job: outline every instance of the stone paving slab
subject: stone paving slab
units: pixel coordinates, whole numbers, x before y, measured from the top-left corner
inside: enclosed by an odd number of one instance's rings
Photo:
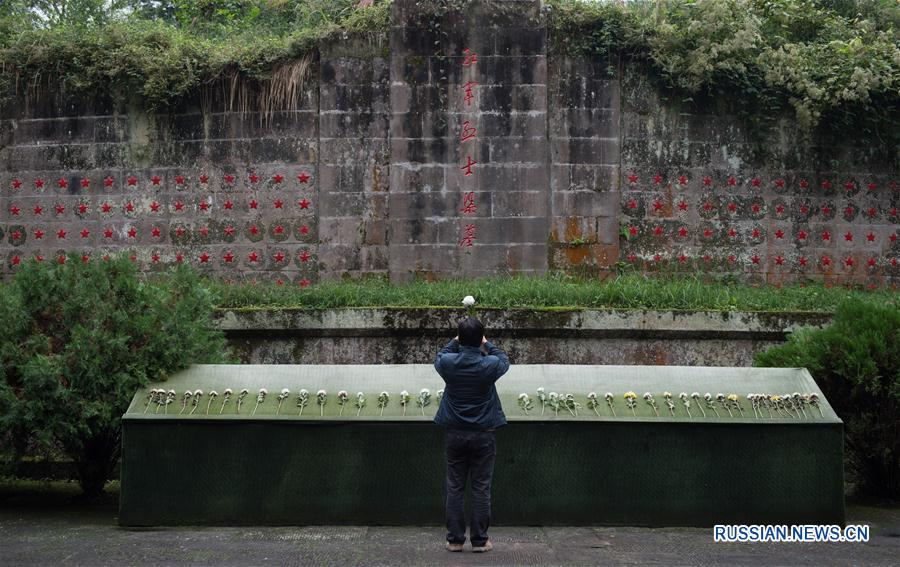
[[[83,504],[69,499],[21,499],[0,493],[0,565],[262,565],[585,565],[861,565],[896,565],[900,552],[900,508],[848,507],[848,523],[870,524],[871,531],[869,543],[839,544],[717,544],[712,541],[712,529],[698,528],[572,527],[493,527],[490,533],[496,548],[488,554],[463,553],[454,555],[442,549],[444,530],[438,526],[402,527],[342,526],[123,529],[117,526],[114,494],[99,503]]]

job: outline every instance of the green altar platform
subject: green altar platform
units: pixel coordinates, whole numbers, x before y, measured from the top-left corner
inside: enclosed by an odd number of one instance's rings
[[[805,369],[634,366],[516,365],[497,384],[509,425],[497,431],[498,449],[492,496],[494,525],[590,525],[705,526],[724,523],[843,524],[842,423]],[[119,522],[123,525],[371,524],[442,524],[444,500],[443,431],[432,422],[442,381],[431,365],[197,365],[137,392],[124,418]],[[746,394],[818,396],[818,404],[754,410]],[[571,396],[581,407],[575,410],[543,408],[537,397],[538,389]],[[430,403],[422,409],[415,401],[423,387],[431,391]],[[517,401],[526,392],[534,403],[527,416]],[[634,416],[622,396],[630,390],[637,394]],[[737,394],[738,406],[714,400],[719,394]],[[308,404],[300,411],[297,394],[308,389]],[[342,413],[337,394],[343,389],[350,395]],[[404,414],[399,392],[406,390],[411,398]],[[382,390],[390,395],[382,413],[377,400]],[[588,407],[588,393],[599,396],[596,411]],[[662,394],[672,392],[675,407],[670,411]],[[235,401],[243,388],[248,391],[239,412]],[[692,403],[690,413],[678,396],[683,391]],[[360,391],[367,401],[361,410],[354,404]],[[326,390],[326,404],[318,406],[316,393]],[[642,397],[651,392],[659,415]],[[289,391],[279,409],[277,397],[286,387]],[[257,407],[257,395],[263,387],[268,393]],[[229,387],[234,393],[224,406],[224,391]],[[711,407],[702,398],[707,392],[714,397]],[[166,390],[161,396],[150,396],[150,389]],[[612,409],[604,398],[613,393]],[[203,392],[194,406],[195,390]]]

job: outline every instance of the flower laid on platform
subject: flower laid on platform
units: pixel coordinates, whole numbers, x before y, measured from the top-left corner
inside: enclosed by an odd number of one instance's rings
[[[696,404],[697,406],[700,410],[703,417],[706,417],[705,411],[703,407],[700,402],[700,394],[697,392],[692,392],[691,397]]]
[[[431,396],[429,389],[422,388],[417,399],[417,404],[421,409],[423,417],[425,415],[424,410],[425,406],[429,405]]]
[[[153,388],[149,392],[149,396],[143,413],[147,413],[148,410],[151,404],[157,401],[161,397],[157,394],[162,391]]]
[[[165,401],[164,414],[167,414],[168,410],[168,406],[176,401],[177,395],[175,390],[170,389],[166,394]],[[157,410],[158,412],[158,407]]]
[[[590,392],[587,396],[588,401],[587,404],[589,409],[593,410],[598,417],[601,417],[597,409],[599,402],[596,392]]]
[[[341,417],[345,406],[348,402],[349,398],[347,391],[343,390],[338,392],[338,401],[340,408],[339,414]]]
[[[685,407],[688,414],[689,418],[693,418],[690,410],[691,405],[691,401],[686,392],[682,392],[678,395]]]
[[[221,408],[219,413],[222,414],[233,393],[232,389],[228,388],[223,391],[223,400]]]
[[[289,388],[283,388],[277,397],[276,415],[279,415],[283,402],[289,397],[290,393]]]
[[[647,404],[651,406],[656,416],[659,417],[658,408],[656,403],[651,393],[650,392],[646,392],[643,397]],[[666,400],[667,404],[671,404],[671,393],[667,392],[664,392],[664,397]],[[674,411],[672,410],[672,406],[670,406],[670,411],[673,411],[674,416]]]
[[[741,417],[744,417],[742,404],[741,406],[738,396],[733,393],[727,396],[727,398],[730,403],[730,407],[738,410]]]
[[[189,414],[193,414],[196,410],[203,395],[203,391],[199,389],[194,392],[192,403],[192,409]]]
[[[668,409],[673,417],[675,416],[675,404],[672,399],[672,393],[667,391],[663,393],[664,399]],[[654,408],[655,410],[655,403]]]
[[[805,397],[801,396],[801,394],[795,391],[792,395],[793,400],[796,407],[799,408],[802,413],[804,418],[808,418],[804,405],[806,401]]]
[[[405,417],[406,413],[407,407],[410,401],[410,395],[407,390],[400,391],[400,398],[399,402],[403,409],[403,414]]]
[[[758,419],[760,411],[760,394],[747,393],[746,398],[751,402],[751,406],[754,412],[754,417]]]
[[[389,402],[389,393],[383,390],[379,395],[377,401],[378,401],[378,405],[380,409],[380,415],[384,416],[383,415],[384,408],[386,407]]]
[[[251,415],[254,415],[260,404],[264,402],[268,392],[266,388],[261,388],[258,393],[255,407],[251,413]]]
[[[578,408],[579,410],[582,406],[580,403],[576,401],[573,394],[566,394],[561,396],[561,400],[562,404],[573,416],[577,416]]]
[[[528,415],[528,410],[532,408],[533,403],[531,397],[526,393],[521,393],[518,397],[518,404],[520,408],[524,411],[525,415]]]
[[[626,406],[632,411],[633,416],[636,416],[635,411],[637,403],[636,404],[637,395],[632,391],[627,391],[623,396],[626,402]]]
[[[327,402],[327,393],[323,388],[317,391],[316,397],[317,399],[317,404],[320,408],[320,416],[324,416],[324,406]]]
[[[771,408],[774,408],[776,413],[780,415],[785,411],[783,407],[781,396],[777,395],[769,395],[768,399],[770,406],[770,417],[774,417],[771,411]]]
[[[611,392],[607,392],[605,395],[606,402],[612,413],[613,417],[617,417],[616,416],[614,405],[614,396]]]
[[[218,392],[214,390],[211,390],[209,394],[209,398],[205,413],[207,416],[209,413],[209,411],[212,403],[214,399],[218,397]]]
[[[797,418],[801,418],[799,410],[795,406],[794,401],[791,394],[784,394],[782,397],[782,401],[786,408],[789,414],[792,418],[796,415]]]
[[[366,399],[363,392],[358,392],[356,396],[356,400],[355,404],[358,409],[357,416],[359,416],[362,408],[366,405]]]
[[[440,404],[442,400],[444,394],[444,390],[443,389],[439,389],[436,393],[436,400],[438,404]]]
[[[819,397],[817,393],[812,393],[807,396],[808,400],[808,403],[812,406],[817,408],[820,414],[820,418],[821,417],[825,418],[819,401]]]
[[[733,413],[732,413],[725,395],[721,393],[717,393],[716,398],[717,402],[725,409],[729,412],[729,416],[733,417]]]
[[[301,389],[298,394],[297,403],[297,407],[300,407],[298,415],[302,415],[303,409],[308,405],[309,401],[309,391],[305,389]]]
[[[541,415],[544,415],[545,408],[548,403],[548,401],[545,390],[542,386],[537,389],[537,397],[541,405]]]
[[[707,409],[712,409],[716,416],[721,417],[717,410],[715,406],[714,401],[710,393],[704,393],[704,397]]]
[[[548,403],[554,411],[556,416],[558,416],[558,412],[560,407],[560,403],[559,394],[555,392],[550,392],[548,396]]]
[[[182,398],[182,408],[178,415],[183,414],[186,409],[188,401],[189,401],[192,396],[193,395],[191,391],[185,391],[185,392]]]
[[[242,389],[238,396],[236,403],[236,412],[239,414],[245,398],[247,397],[249,393],[247,389]]]

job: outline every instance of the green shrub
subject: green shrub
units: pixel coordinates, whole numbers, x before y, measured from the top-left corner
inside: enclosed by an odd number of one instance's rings
[[[849,300],[839,305],[832,326],[817,330],[806,329],[794,333],[786,344],[772,348],[756,356],[755,365],[773,367],[807,367],[830,403],[844,422],[848,464],[858,480],[858,487],[862,494],[896,499],[900,497],[900,306],[891,303],[877,304]]]
[[[0,293],[0,320],[4,321],[0,335],[0,425],[7,436],[2,440],[14,457],[29,453],[63,453],[74,461],[82,489],[89,495],[99,494],[117,462],[120,450],[120,420],[137,388],[195,362],[220,362],[226,350],[223,336],[212,324],[212,310],[216,298],[190,269],[180,267],[154,283],[143,280],[128,259],[83,264],[73,255],[65,265],[48,265],[29,262]]]

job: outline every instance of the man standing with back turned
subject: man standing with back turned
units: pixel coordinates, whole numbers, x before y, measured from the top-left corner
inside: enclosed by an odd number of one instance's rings
[[[447,550],[462,551],[466,538],[466,528],[464,514],[464,499],[467,479],[471,476],[473,503],[470,524],[470,540],[473,552],[485,552],[493,549],[487,534],[490,523],[490,490],[496,451],[495,429],[507,423],[494,383],[509,369],[508,355],[485,339],[483,325],[476,317],[469,317],[459,324],[457,336],[438,352],[434,366],[446,384],[444,394],[434,420],[438,424],[445,427],[446,494]]]

